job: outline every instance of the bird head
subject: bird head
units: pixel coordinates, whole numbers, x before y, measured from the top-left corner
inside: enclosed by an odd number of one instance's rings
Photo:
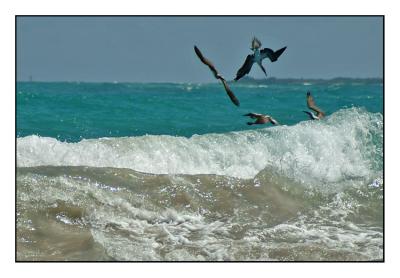
[[[254,36],[252,40],[251,47],[250,49],[253,51],[261,47],[261,42]]]

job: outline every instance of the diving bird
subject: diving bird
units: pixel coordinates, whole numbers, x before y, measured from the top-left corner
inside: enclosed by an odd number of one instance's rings
[[[312,110],[317,113],[317,114],[307,111],[302,111],[307,114],[308,114],[311,120],[319,120],[325,116],[325,114],[321,109],[316,106],[313,98],[311,95],[310,91],[308,91],[307,94],[307,104],[308,108]]]
[[[265,124],[269,122],[270,122],[274,125],[279,125],[279,123],[274,119],[271,116],[262,114],[254,113],[249,113],[242,116],[248,116],[253,119],[257,119],[256,120],[255,122],[247,122],[248,125],[259,124]]]
[[[233,92],[229,87],[226,81],[223,76],[220,75],[214,66],[211,61],[204,57],[200,50],[196,47],[198,46],[194,46],[194,49],[197,56],[198,56],[202,63],[203,63],[209,67],[209,68],[212,72],[215,78],[220,80],[222,83],[224,87],[226,92],[233,103],[237,106],[241,105],[240,104],[239,101],[236,97]]]
[[[238,71],[234,80],[237,81],[245,75],[249,73],[251,69],[253,64],[256,63],[258,64],[266,76],[267,76],[266,70],[265,69],[262,64],[262,60],[268,57],[271,61],[271,62],[275,62],[279,57],[285,50],[286,46],[276,51],[271,50],[273,49],[266,48],[260,49],[261,45],[262,45],[260,41],[255,37],[254,37],[252,41],[251,49],[254,53],[247,56],[245,61],[241,68]]]

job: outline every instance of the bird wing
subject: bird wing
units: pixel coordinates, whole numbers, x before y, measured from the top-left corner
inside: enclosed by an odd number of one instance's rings
[[[251,54],[247,56],[245,61],[241,68],[238,71],[234,80],[236,81],[243,77],[245,75],[249,73],[251,69],[254,62],[254,55]]]
[[[286,47],[284,47],[276,51],[271,50],[273,49],[265,48],[260,50],[261,56],[262,60],[263,59],[267,57],[272,61],[270,62],[275,62],[284,51],[285,51]]]
[[[213,73],[215,77],[215,78],[220,79],[224,86],[225,90],[233,103],[238,106],[240,105],[239,101],[236,97],[233,92],[229,87],[227,83],[223,77],[219,75],[219,74],[215,68],[211,61],[204,57],[201,52],[197,47],[198,46],[194,46],[194,49],[196,54],[202,62],[208,66]]]
[[[237,106],[241,105],[240,104],[239,100],[236,97],[233,92],[229,87],[226,81],[224,81],[226,80],[222,78],[220,79],[224,86],[226,92],[233,103]]]
[[[203,63],[208,66],[213,73],[216,78],[218,78],[217,76],[219,75],[218,72],[215,67],[212,63],[211,61],[204,57],[200,50],[196,47],[198,46],[194,46],[194,48],[195,52],[201,61]]]
[[[279,125],[279,124],[275,119],[270,116],[268,117],[270,121],[273,125]]]
[[[261,58],[263,59],[267,58],[267,57],[271,59],[272,56],[273,58],[274,52],[272,49],[266,48],[264,48],[260,50]]]
[[[307,95],[307,104],[308,108],[316,112],[317,113],[317,117],[320,117],[320,115],[324,116],[325,114],[321,109],[316,106],[313,98],[311,94],[311,93],[308,92]]]
[[[242,116],[248,116],[253,119],[256,119],[264,115],[256,113],[255,113],[248,113]]]
[[[309,118],[312,120],[314,120],[313,114],[311,112],[307,111],[302,111],[307,114],[308,114]]]

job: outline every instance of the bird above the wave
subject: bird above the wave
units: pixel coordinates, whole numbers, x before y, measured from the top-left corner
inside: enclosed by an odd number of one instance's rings
[[[270,122],[274,125],[279,125],[279,123],[274,119],[271,116],[262,114],[254,113],[249,113],[242,116],[247,116],[253,119],[257,119],[256,120],[255,122],[247,122],[248,125],[259,124],[265,124]]]
[[[261,43],[255,36],[252,41],[251,49],[254,53],[247,56],[245,61],[241,68],[238,71],[234,80],[237,81],[245,75],[249,73],[251,69],[253,64],[256,63],[258,64],[266,76],[267,76],[267,74],[265,69],[262,64],[262,60],[268,57],[271,61],[271,62],[275,62],[279,57],[285,50],[286,46],[276,51],[271,50],[273,49],[266,48],[260,49],[262,44]]]
[[[315,115],[314,113],[307,111],[302,111],[307,114],[308,114],[311,120],[319,120],[325,116],[325,114],[321,109],[316,106],[313,98],[311,95],[310,91],[308,91],[307,94],[307,105],[309,109],[310,109],[317,113]]]
[[[194,46],[194,49],[197,56],[198,56],[202,63],[203,63],[209,67],[215,78],[221,81],[224,87],[226,92],[233,103],[237,106],[241,105],[240,104],[239,101],[236,97],[233,92],[229,87],[224,77],[219,74],[215,67],[210,60],[206,59],[201,52],[197,47],[198,46]]]

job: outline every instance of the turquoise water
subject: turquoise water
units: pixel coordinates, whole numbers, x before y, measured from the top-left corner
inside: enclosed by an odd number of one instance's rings
[[[360,261],[383,260],[383,87],[381,83],[357,81],[342,82],[271,84],[254,84],[234,83],[230,86],[242,104],[239,108],[233,105],[220,84],[40,83],[17,83],[17,109],[17,260],[25,261],[84,260],[107,261],[205,261],[229,260],[240,261]],[[311,121],[305,116],[307,90],[311,91],[318,106],[328,115],[320,121]],[[248,119],[242,115],[249,112],[266,113],[277,119],[282,125],[247,126]]]
[[[305,96],[308,89],[312,92],[316,102],[328,115],[343,108],[362,107],[371,112],[383,113],[383,84],[337,83],[318,85],[288,84],[278,85],[242,85],[236,82],[231,86],[242,105],[238,108],[232,104],[220,84],[164,84],[154,83],[148,84],[126,83],[49,83],[26,82],[17,84],[17,138],[35,134],[40,136],[56,138],[63,141],[75,142],[90,138],[137,136],[148,134],[157,135],[169,135],[190,137],[195,134],[220,133],[261,128],[266,126],[246,126],[247,118],[241,115],[250,112],[268,114],[277,119],[281,124],[293,125],[308,118],[301,110],[307,110]]]

